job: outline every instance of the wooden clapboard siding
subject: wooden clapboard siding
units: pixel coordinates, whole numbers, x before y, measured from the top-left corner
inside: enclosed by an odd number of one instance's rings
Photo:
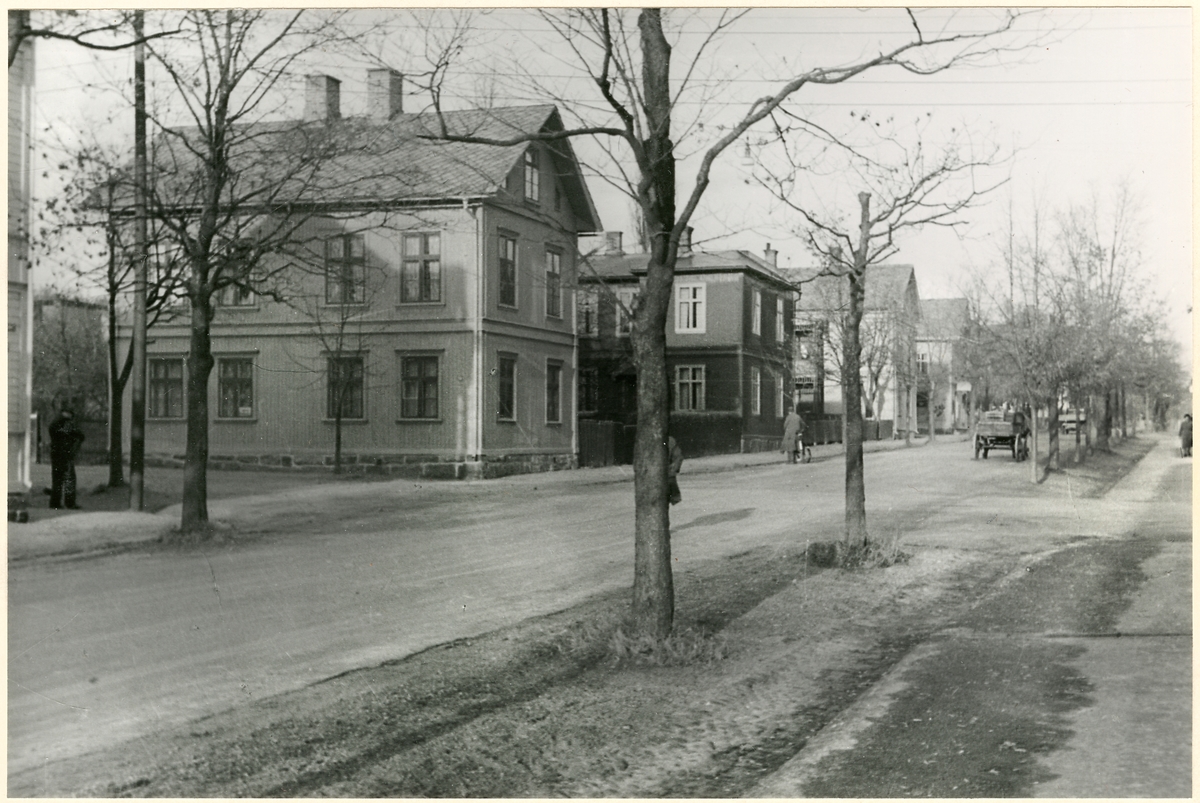
[[[575,373],[570,346],[502,335],[489,335],[485,340],[485,399],[483,422],[485,453],[565,453],[573,451],[574,397]],[[496,413],[499,390],[499,358],[501,354],[515,355],[517,359],[515,421],[500,421]],[[560,387],[561,414],[559,424],[547,424],[545,414],[546,365],[551,358],[563,366]]]
[[[361,334],[346,341],[344,351],[362,350],[366,368],[365,418],[342,422],[342,451],[354,461],[421,462],[525,461],[534,467],[571,465],[575,444],[575,271],[577,208],[557,201],[568,189],[545,161],[542,172],[542,202],[523,199],[522,164],[518,158],[509,181],[481,200],[445,199],[417,209],[394,209],[344,220],[331,217],[309,220],[296,234],[297,242],[312,242],[311,258],[294,258],[287,271],[277,290],[289,298],[308,298],[328,321],[336,320],[339,307],[325,305],[321,240],[346,231],[363,232],[368,271],[377,279],[368,289],[368,302],[349,330]],[[218,308],[211,333],[214,356],[253,355],[255,416],[247,421],[218,419],[219,371],[210,378],[210,455],[217,456],[290,455],[298,459],[327,461],[334,448],[334,424],[325,417],[328,345],[320,341],[311,315],[263,296],[250,308]],[[441,300],[417,304],[400,304],[403,235],[407,231],[437,231],[441,236]],[[402,361],[406,355],[439,357],[439,416],[434,419],[401,419]],[[517,355],[516,421],[497,422],[497,357],[500,352]],[[516,307],[499,306],[499,238],[502,231],[518,240]],[[148,423],[148,454],[182,454],[184,423],[180,421]],[[174,324],[155,328],[151,354],[187,352],[187,315]],[[547,315],[546,250],[561,254],[560,315]],[[546,422],[546,367],[549,359],[561,366],[559,422]],[[505,466],[479,471],[479,477],[509,472]],[[546,155],[547,145],[531,145]]]

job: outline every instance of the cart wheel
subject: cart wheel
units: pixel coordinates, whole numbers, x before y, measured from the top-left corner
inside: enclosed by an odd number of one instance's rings
[[[1014,444],[1014,459],[1019,462],[1023,461],[1027,458],[1029,453],[1028,446],[1028,435],[1020,435]]]
[[[980,438],[976,437],[974,441],[974,459],[978,460],[982,449],[982,443]]]

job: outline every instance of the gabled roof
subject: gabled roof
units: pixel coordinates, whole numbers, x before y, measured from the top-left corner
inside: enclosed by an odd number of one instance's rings
[[[801,294],[797,311],[824,311],[844,302],[848,289],[847,278],[839,276],[821,276],[817,268],[797,268],[781,270],[791,283],[798,285]],[[910,284],[915,285],[915,273],[912,265],[902,264],[881,264],[867,266],[864,281],[864,308],[868,310],[885,308],[903,298]]]
[[[960,338],[965,331],[969,320],[969,305],[966,298],[952,298],[948,299],[922,299],[920,303],[921,317],[917,338],[923,340],[947,340]]]
[[[233,158],[237,175],[236,197],[243,198],[261,186],[263,199],[276,203],[337,206],[448,201],[484,198],[496,194],[529,146],[527,142],[501,146],[427,139],[442,132],[434,114],[399,114],[387,121],[361,117],[322,121],[257,123],[234,130]],[[557,109],[551,105],[445,112],[444,119],[449,133],[501,140],[564,129]],[[198,161],[184,140],[198,132],[195,128],[163,133],[155,144],[154,157],[160,197],[187,208]],[[600,228],[599,219],[568,140],[547,141],[546,146],[552,156],[554,172],[566,188],[568,201],[584,232]]]
[[[690,254],[677,256],[675,275],[704,274],[731,272],[744,272],[753,274],[764,280],[777,285],[787,285],[788,281],[780,270],[752,252],[737,249],[710,252],[693,250]],[[629,254],[608,254],[589,257],[580,273],[580,278],[585,280],[590,274],[602,279],[620,280],[645,275],[650,256],[645,253]]]

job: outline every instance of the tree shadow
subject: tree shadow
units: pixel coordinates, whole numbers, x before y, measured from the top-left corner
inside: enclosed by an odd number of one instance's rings
[[[678,527],[673,527],[671,532],[678,532],[688,528],[700,526],[705,526],[742,520],[748,518],[755,510],[755,508],[745,508],[736,510],[723,512],[702,516]]]

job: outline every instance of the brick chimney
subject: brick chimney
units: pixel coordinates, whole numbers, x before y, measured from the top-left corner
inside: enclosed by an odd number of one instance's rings
[[[681,257],[692,256],[692,238],[694,227],[687,226],[681,233],[679,241],[679,245],[677,255]]]
[[[386,68],[368,70],[368,114],[372,120],[382,122],[390,120],[403,111],[403,74]]]
[[[608,255],[624,255],[622,243],[623,233],[620,231],[607,231],[604,233],[605,239],[605,253]]]
[[[764,259],[773,267],[778,267],[778,251],[771,248],[771,244],[767,242],[764,252]]]
[[[332,120],[340,118],[340,81],[330,76],[322,74],[315,74],[306,76],[306,84],[304,121]]]

